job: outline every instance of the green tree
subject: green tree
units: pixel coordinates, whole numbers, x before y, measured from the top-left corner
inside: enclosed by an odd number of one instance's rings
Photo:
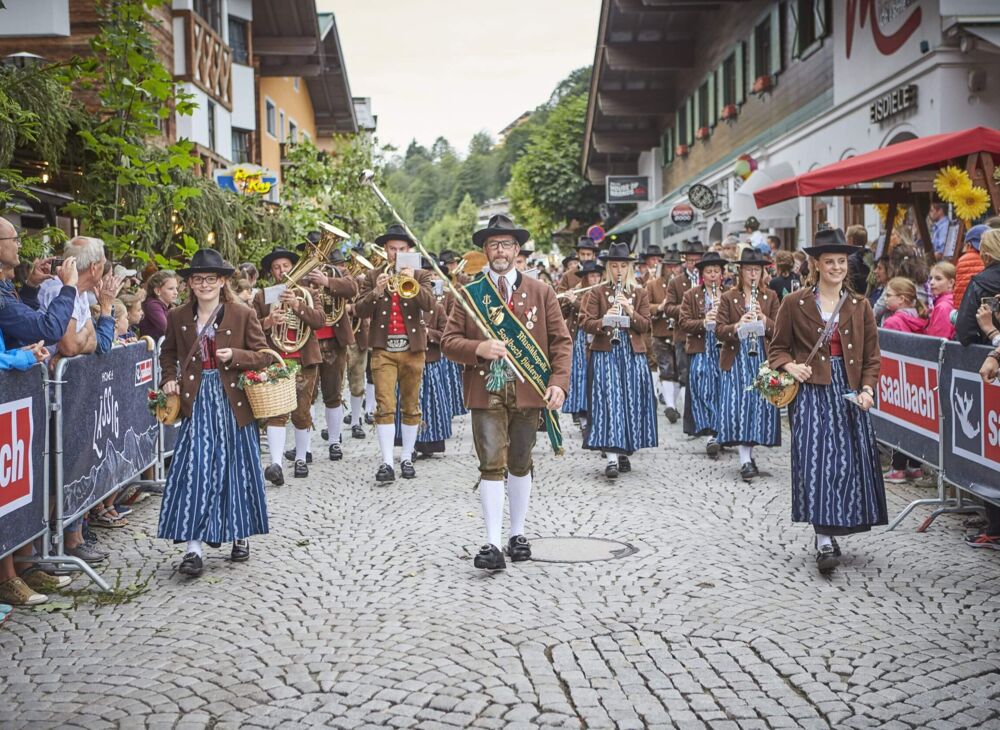
[[[460,252],[472,249],[472,236],[477,222],[478,208],[469,195],[465,195],[455,212],[447,214],[432,224],[428,232],[422,241],[429,249],[439,251],[445,249],[449,249]]]

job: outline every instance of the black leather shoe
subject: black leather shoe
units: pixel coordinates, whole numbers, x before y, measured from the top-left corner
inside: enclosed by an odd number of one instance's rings
[[[302,460],[295,461],[293,475],[296,478],[304,478],[308,476],[309,472],[308,466],[306,461]]]
[[[329,455],[329,459],[332,461],[340,461],[343,457],[342,447],[338,444],[330,444],[328,449]]]
[[[672,407],[667,407],[664,412],[666,417],[668,421],[672,424],[676,423],[679,418],[679,413],[676,408]]]
[[[755,477],[759,476],[759,470],[756,463],[754,459],[751,459],[750,464],[752,468],[754,478]]]
[[[750,482],[756,475],[756,471],[751,463],[747,462],[742,465],[740,471],[740,475],[742,479],[746,482]]]
[[[322,430],[321,428],[321,439],[324,441],[328,441],[329,437],[329,432],[327,428],[323,428]]]
[[[841,551],[837,542],[835,538],[831,538],[832,545],[834,554],[837,558],[841,558]]]
[[[716,459],[720,452],[721,448],[719,444],[715,438],[708,439],[706,446],[706,452],[709,457]]]
[[[391,465],[387,464],[383,464],[379,466],[376,475],[376,482],[393,482],[395,479],[394,471]]]
[[[506,564],[502,553],[498,547],[488,544],[482,547],[474,559],[474,565],[476,568],[494,571],[505,570]]]
[[[365,434],[364,427],[359,423],[352,426],[351,430],[353,439],[365,439]]]
[[[605,472],[605,476],[610,479],[617,479],[619,472],[619,468],[617,464],[608,463],[606,467]]]
[[[511,536],[508,543],[507,553],[512,562],[520,562],[529,560],[531,557],[531,549],[530,544],[526,538],[521,534],[516,536]]]
[[[818,571],[822,574],[826,574],[832,572],[839,564],[839,560],[832,545],[825,545],[817,550],[816,559]]]
[[[249,560],[250,554],[249,539],[239,539],[234,541],[231,551],[230,560],[233,562],[245,562]]]
[[[626,473],[631,472],[631,466],[630,461],[628,456],[624,455],[618,455],[618,467],[619,473]]]
[[[372,425],[374,424],[373,415],[371,414],[365,414],[364,419],[365,424],[368,425]]]
[[[277,464],[271,464],[265,469],[264,474],[265,478],[275,486],[281,486],[284,484],[283,471],[281,466]]]
[[[352,416],[353,418],[352,414],[348,413],[343,418],[343,424],[348,426],[351,422]]]
[[[400,465],[401,469],[401,477],[404,479],[411,479],[416,478],[416,472],[412,461],[407,459],[408,460],[402,460]]]
[[[190,577],[199,577],[203,571],[203,561],[201,557],[193,552],[185,554],[179,567],[177,572]]]
[[[289,449],[284,452],[284,458],[289,461],[295,461],[296,453],[294,449]],[[313,456],[311,451],[307,451],[305,462],[310,465],[313,461]],[[326,440],[326,434],[322,437]]]

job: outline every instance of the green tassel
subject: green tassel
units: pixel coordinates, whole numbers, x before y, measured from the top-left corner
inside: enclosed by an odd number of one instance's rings
[[[494,393],[498,393],[502,392],[508,379],[506,366],[503,360],[497,359],[492,362],[486,381],[486,388],[488,392]]]

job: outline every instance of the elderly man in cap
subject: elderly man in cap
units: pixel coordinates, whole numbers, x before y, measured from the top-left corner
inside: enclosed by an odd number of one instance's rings
[[[428,272],[407,267],[396,270],[397,256],[408,251],[416,244],[402,226],[394,224],[374,242],[385,249],[389,270],[370,270],[362,281],[356,311],[359,316],[371,318],[369,343],[372,349],[371,367],[376,403],[375,425],[381,451],[381,463],[376,473],[376,482],[385,483],[395,481],[394,459],[396,392],[398,386],[401,415],[401,436],[402,446],[400,469],[402,478],[411,479],[417,477],[412,460],[421,419],[419,398],[427,348],[427,331],[425,313],[434,313],[437,303],[432,290],[431,277]],[[402,297],[396,286],[390,290],[390,284],[396,274],[416,279],[418,286],[414,297]]]
[[[530,559],[531,551],[524,532],[532,481],[532,451],[543,409],[559,410],[569,387],[572,345],[554,290],[546,284],[519,273],[513,264],[520,248],[530,236],[505,215],[494,215],[485,228],[475,232],[472,241],[483,249],[489,264],[487,276],[467,286],[464,293],[483,326],[518,341],[517,351],[537,347],[531,362],[544,361],[549,373],[546,381],[541,369],[524,374],[526,379],[535,373],[547,388],[542,395],[529,383],[515,380],[509,364],[493,364],[508,356],[508,348],[500,338],[487,338],[463,306],[454,306],[442,338],[442,350],[446,357],[465,366],[463,377],[466,406],[471,410],[474,443],[479,460],[480,479],[479,486],[487,540],[473,561],[476,568],[502,571],[506,566],[501,547],[505,474],[510,508],[510,536],[506,549],[513,562]],[[487,307],[485,320],[479,306]]]

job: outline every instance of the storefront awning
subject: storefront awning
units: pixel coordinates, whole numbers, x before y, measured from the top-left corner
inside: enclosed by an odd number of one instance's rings
[[[662,203],[642,211],[638,211],[625,218],[614,227],[608,231],[608,235],[625,233],[637,230],[658,220],[669,215],[674,203],[667,205]]]
[[[794,227],[799,210],[798,200],[789,200],[765,207],[758,207],[754,197],[754,193],[784,179],[794,177],[794,170],[790,163],[779,163],[764,169],[759,169],[752,172],[735,193],[732,200],[731,209],[728,217],[730,221],[738,222],[741,229],[743,221],[752,216],[757,218],[763,228],[781,228]]]
[[[839,188],[884,179],[903,172],[942,166],[951,160],[979,152],[989,153],[1000,160],[1000,131],[983,127],[977,127],[959,132],[934,135],[904,142],[846,159],[776,183],[755,192],[754,197],[757,206],[762,208],[795,198],[820,195]]]

